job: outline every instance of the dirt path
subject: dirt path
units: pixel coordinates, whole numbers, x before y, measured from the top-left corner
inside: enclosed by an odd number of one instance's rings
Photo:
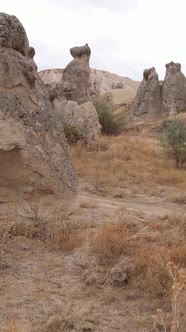
[[[92,201],[100,207],[98,208],[109,209],[116,209],[124,207],[130,210],[134,210],[149,215],[156,215],[161,216],[167,214],[178,212],[182,210],[182,209],[183,208],[176,204],[167,203],[161,203],[160,200],[156,200],[155,198],[151,199],[147,197],[136,199],[138,198],[132,199],[126,199],[116,198],[118,199],[110,198],[104,198],[94,195],[83,192],[79,192],[79,202],[86,200],[91,202]]]

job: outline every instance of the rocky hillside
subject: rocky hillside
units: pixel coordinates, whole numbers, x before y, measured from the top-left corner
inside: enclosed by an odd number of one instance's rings
[[[121,104],[135,97],[137,90],[139,86],[139,82],[131,80],[131,79],[124,77],[105,71],[95,69],[91,69],[91,74],[90,76],[92,93],[97,92],[103,94],[106,92],[112,93],[114,104]],[[62,69],[49,69],[38,72],[40,76],[46,85],[48,84],[60,81],[64,70]]]

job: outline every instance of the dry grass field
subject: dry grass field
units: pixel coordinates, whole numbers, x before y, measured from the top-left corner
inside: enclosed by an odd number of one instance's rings
[[[17,221],[12,214],[0,222],[0,332],[43,332],[74,331],[85,332],[91,331],[110,332],[148,332],[159,331],[184,332],[186,324],[186,208],[186,169],[176,169],[174,163],[164,156],[159,145],[158,138],[141,134],[126,134],[116,137],[103,137],[92,146],[77,145],[72,148],[72,154],[79,180],[79,207],[69,214],[64,213],[59,221],[54,218],[48,223],[37,219],[26,225],[24,221]]]
[[[74,160],[80,181],[80,191],[94,192],[103,196],[127,198],[132,197],[144,197],[148,199],[153,198],[159,199],[164,202],[186,203],[186,169],[176,169],[173,162],[169,160],[164,156],[159,143],[158,138],[139,135],[126,134],[116,137],[104,137],[95,145],[86,147],[80,146],[74,148],[73,152]]]

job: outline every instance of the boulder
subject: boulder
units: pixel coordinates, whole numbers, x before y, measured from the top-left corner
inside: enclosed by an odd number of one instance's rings
[[[63,71],[62,79],[64,88],[63,93],[67,100],[75,101],[79,104],[86,103],[84,102],[90,101],[89,91],[90,87],[90,74],[89,59],[91,54],[92,53],[87,43],[85,46],[70,48],[70,52],[74,60],[71,61]]]
[[[167,64],[166,65],[166,74],[162,87],[163,112],[164,112],[169,115],[176,114],[183,111],[186,111],[186,79],[184,75],[181,71],[181,64],[172,62],[171,62]]]
[[[146,117],[155,117],[160,115],[161,113],[161,96],[160,87],[159,83],[158,76],[154,67],[153,67],[149,69],[145,69],[143,73],[143,79],[139,87],[135,98],[134,101],[132,109],[132,114],[137,117],[145,116]]]
[[[76,178],[69,152],[69,148],[67,144],[58,114],[54,110],[47,90],[44,84],[30,62],[28,56],[29,49],[28,40],[24,28],[15,16],[14,17],[0,12],[0,126],[0,201],[2,203],[1,213],[7,214],[7,206],[10,211],[12,205],[18,207],[17,211],[20,215],[26,208],[29,212],[28,202],[37,197],[36,203],[39,208],[40,217],[47,219],[51,216],[61,215],[61,211],[64,210],[64,201],[68,200],[68,204],[65,202],[65,207],[70,206],[76,200]]]
[[[76,102],[70,101],[64,101],[55,99],[54,102],[54,107],[55,109],[58,113],[60,117],[62,123],[70,125],[76,128],[83,136],[87,142],[91,142],[93,141],[100,135],[101,131],[101,125],[100,125],[97,112],[92,102],[87,102],[80,105],[79,106]]]

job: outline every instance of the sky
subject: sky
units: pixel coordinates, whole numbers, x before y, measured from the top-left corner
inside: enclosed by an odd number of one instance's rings
[[[185,13],[186,11],[186,0],[180,0],[71,0],[0,0],[0,12],[4,12],[18,17],[26,30],[30,45],[34,47],[36,52],[35,60],[39,70],[54,68],[64,68],[72,59],[69,51],[70,47],[85,45],[83,44],[88,43],[91,49],[90,67],[94,68],[104,70],[137,80],[142,80],[143,69],[155,67],[160,79],[163,79],[165,75],[165,64],[171,61],[182,63],[182,70],[186,75],[186,47],[185,43],[186,27]]]

